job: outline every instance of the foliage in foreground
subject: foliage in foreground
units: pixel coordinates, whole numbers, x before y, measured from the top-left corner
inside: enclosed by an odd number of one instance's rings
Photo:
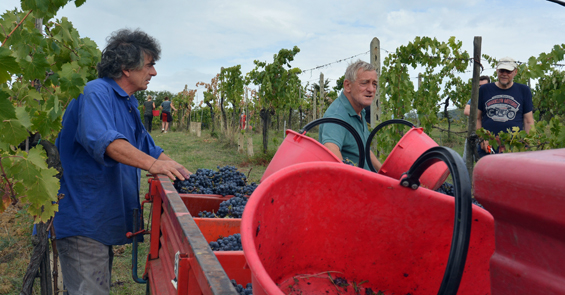
[[[25,140],[32,134],[40,134],[42,139],[53,142],[61,127],[62,114],[71,99],[78,97],[87,81],[95,79],[97,75],[95,66],[99,60],[100,53],[95,42],[88,38],[81,38],[78,32],[66,18],[51,20],[60,8],[67,4],[68,0],[56,1],[39,0],[37,1],[22,1],[23,11],[15,10],[5,12],[0,19],[0,40],[3,44],[0,48],[0,192],[0,212],[4,211],[7,205],[21,201],[28,204],[28,212],[36,218],[36,222],[48,220],[57,210],[57,192],[59,188],[59,180],[54,177],[58,172],[44,163],[48,155],[39,145],[31,148],[28,153],[21,151],[26,149]],[[77,0],[76,6],[82,5],[85,0]],[[36,27],[36,21],[42,24]]]

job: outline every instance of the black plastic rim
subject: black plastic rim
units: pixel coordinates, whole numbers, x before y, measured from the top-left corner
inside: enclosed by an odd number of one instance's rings
[[[374,137],[379,130],[389,125],[394,124],[402,124],[411,127],[415,127],[413,126],[415,125],[408,121],[400,119],[391,119],[393,120],[388,120],[382,123],[375,127],[368,137],[367,142],[365,148],[365,154],[366,160],[371,171],[376,172],[378,172],[376,170],[372,164],[370,156],[370,149],[371,143]]]
[[[461,156],[450,148],[438,146],[429,149],[418,158],[400,181],[401,185],[409,188],[416,189],[419,187],[419,179],[425,170],[432,165],[440,161],[445,162],[448,167],[454,181],[455,205],[454,226],[451,247],[447,264],[443,279],[438,294],[456,294],[458,290],[464,270],[469,246],[472,220],[471,183],[468,172]]]
[[[358,168],[364,168],[364,163],[362,155],[364,155],[363,143],[360,136],[356,130],[348,123],[340,119],[334,118],[321,118],[310,122],[301,129],[298,133],[304,134],[316,126],[325,123],[334,123],[339,125],[347,129],[353,136],[358,146],[359,152],[359,161]]]

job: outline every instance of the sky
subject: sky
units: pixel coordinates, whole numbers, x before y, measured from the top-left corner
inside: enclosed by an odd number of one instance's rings
[[[253,60],[272,62],[274,54],[283,48],[290,49],[297,45],[300,49],[291,65],[304,71],[300,76],[302,83],[318,83],[321,71],[334,87],[335,81],[343,75],[348,64],[358,59],[370,62],[369,50],[371,41],[375,36],[380,40],[382,61],[391,52],[421,36],[435,37],[440,41],[446,41],[452,36],[463,43],[463,47],[472,57],[474,36],[482,36],[482,52],[496,58],[508,56],[524,63],[531,56],[550,51],[554,45],[565,43],[565,7],[545,0],[445,0],[317,1],[254,1],[120,0],[88,0],[78,9],[72,1],[59,11],[56,18],[67,17],[82,37],[88,37],[94,40],[101,50],[106,46],[106,38],[114,31],[122,28],[141,29],[156,38],[160,43],[162,51],[161,58],[156,65],[158,75],[151,80],[147,90],[181,92],[187,84],[189,89],[196,89],[196,82],[209,82],[224,67],[240,65],[244,75],[254,68]],[[20,6],[19,0],[1,0],[0,14]],[[483,73],[491,76],[495,70],[487,67]],[[416,83],[417,70],[411,75]],[[197,95],[202,99],[202,85]],[[307,71],[320,66],[325,66],[319,69]]]

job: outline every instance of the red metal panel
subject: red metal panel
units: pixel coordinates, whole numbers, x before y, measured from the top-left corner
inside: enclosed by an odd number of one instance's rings
[[[202,293],[202,291],[199,286],[195,276],[194,270],[191,267],[191,270],[188,275],[188,284],[191,288],[188,289],[188,295],[201,295]],[[191,264],[191,261],[195,259],[194,258],[190,258],[192,259],[188,262]]]
[[[178,270],[178,274],[179,278],[187,278],[189,274],[189,268],[190,268],[188,256],[185,254],[181,254],[179,258]],[[189,284],[188,285],[188,280],[183,279],[179,279],[181,280],[178,280],[178,286],[177,288],[178,294],[188,294]]]
[[[241,219],[212,218],[194,218],[194,222],[195,221],[207,242],[215,241],[222,237],[226,237],[240,232]]]
[[[231,199],[234,196],[228,195],[229,196],[214,195],[192,194],[179,194],[184,203],[187,209],[192,216],[197,217],[199,212],[205,211],[212,212],[217,212],[220,204],[224,201]]]
[[[166,274],[168,273],[164,267],[163,269],[162,260],[160,259],[155,259],[148,262],[148,279],[150,283],[151,294],[155,295],[168,294],[175,294],[176,292],[169,278]]]
[[[251,283],[251,270],[247,267],[247,263],[243,251],[214,251],[215,254],[226,273],[230,279],[236,280],[237,283],[245,287],[247,283]]]
[[[150,259],[157,259],[158,257],[160,231],[161,225],[160,226],[161,219],[162,203],[162,199],[159,193],[158,194],[157,185],[160,183],[156,180],[152,179],[150,183],[150,187],[151,195],[153,199],[152,213],[151,228],[152,233],[150,237]]]
[[[160,242],[159,257],[161,273],[155,274],[154,269],[150,268],[150,279],[158,281],[157,285],[168,285],[174,277],[174,256],[178,251],[186,257],[185,263],[191,267],[184,267],[183,275],[179,274],[178,282],[180,287],[178,291],[179,294],[185,294],[201,288],[202,294],[237,294],[225,272],[203,236],[194,220],[188,211],[185,205],[167,177],[158,175],[158,184],[155,189],[156,193],[162,200],[162,209],[153,213],[160,216],[159,222],[160,230],[152,230],[152,246],[156,239]]]
[[[491,269],[491,289],[493,294],[565,294],[565,182],[563,177],[565,169],[565,149],[494,155],[482,158],[478,163],[474,173],[475,195],[478,201],[495,217],[495,230],[496,250],[490,261]]]

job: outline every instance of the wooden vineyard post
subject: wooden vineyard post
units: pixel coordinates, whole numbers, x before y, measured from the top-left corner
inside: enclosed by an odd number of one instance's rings
[[[474,50],[473,54],[474,60],[473,67],[472,90],[471,97],[470,112],[467,131],[467,150],[470,151],[466,154],[466,158],[465,160],[471,182],[472,184],[473,170],[474,166],[473,159],[473,154],[475,154],[476,144],[474,140],[471,140],[471,138],[475,138],[476,134],[476,126],[478,105],[479,85],[481,50],[482,37],[478,36],[474,36]]]
[[[238,151],[239,153],[243,153],[244,151],[244,136],[242,132],[238,132]]]
[[[418,75],[418,89],[419,91],[422,84],[422,75],[420,72]],[[416,113],[417,123],[418,128],[420,126],[420,122],[419,117]]]
[[[371,106],[371,112],[370,117],[371,127],[374,128],[377,124],[381,122],[382,118],[382,113],[380,100],[380,93],[381,93],[379,84],[378,82],[375,97]],[[370,53],[371,63],[376,69],[378,79],[380,80],[381,72],[381,62],[380,47],[380,43],[379,39],[375,37],[372,40],[370,44]]]
[[[319,85],[320,89],[320,93],[319,116],[321,119],[323,116],[323,109],[325,104],[324,103],[325,94],[324,83],[324,77],[323,73],[320,73],[320,80]]]
[[[201,137],[201,122],[194,122],[190,125],[192,126],[193,124],[195,127],[196,136],[199,137]]]
[[[313,87],[313,116],[312,121],[317,119],[317,112],[316,114],[317,106],[317,99],[315,90]]]
[[[253,140],[252,136],[249,136],[247,139],[247,155],[250,157],[254,156],[253,145]]]

